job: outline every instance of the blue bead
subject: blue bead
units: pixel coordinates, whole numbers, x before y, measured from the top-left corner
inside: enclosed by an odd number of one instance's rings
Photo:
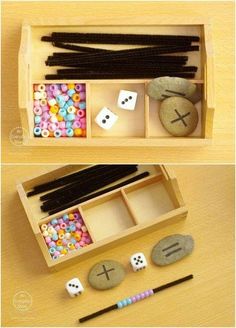
[[[56,225],[58,222],[58,220],[56,219],[52,219],[51,222],[52,225]]]
[[[51,247],[49,250],[50,254],[54,254],[56,250],[56,248],[55,247]]]
[[[76,231],[76,227],[73,223],[72,225],[71,223],[70,228],[72,232]]]
[[[60,116],[64,117],[65,116],[67,115],[67,111],[64,107],[60,109],[59,112]]]
[[[75,118],[75,116],[72,112],[70,115],[69,113],[66,117],[68,121],[73,121]]]
[[[67,226],[65,230],[68,234],[71,230],[70,231],[70,226]]]
[[[67,129],[66,130],[66,134],[68,137],[72,137],[74,134],[74,133],[73,129],[69,128]]]
[[[63,246],[58,246],[57,245],[56,250],[59,251],[63,250]]]
[[[71,97],[75,92],[75,90],[74,89],[70,89],[67,91],[67,95]]]
[[[127,302],[127,300],[125,299],[121,301],[123,306],[124,307],[128,305]]]
[[[37,127],[35,127],[34,130],[34,135],[39,136],[41,135],[41,128]]]
[[[55,255],[54,254],[52,258],[55,260],[60,256]]]
[[[67,121],[66,124],[66,128],[69,129],[72,127],[72,122]]]
[[[123,305],[121,301],[117,303],[118,308],[123,308]]]
[[[63,108],[66,102],[63,100],[62,100],[58,102],[59,107],[62,108]]]
[[[127,298],[126,301],[127,301],[127,305],[128,305],[132,304],[132,300],[129,298]]]
[[[66,110],[69,108],[69,105],[66,103],[63,108]]]
[[[68,214],[64,214],[63,216],[63,220],[66,221],[70,218],[69,217]]]
[[[68,104],[68,107],[73,105],[74,103],[72,99],[69,99],[66,104],[67,106]]]
[[[59,240],[58,239],[58,235],[57,234],[53,234],[52,239],[55,241]]]
[[[86,109],[86,103],[84,102],[80,102],[79,105],[79,109],[83,109],[82,110]]]
[[[36,124],[39,124],[41,121],[41,116],[36,115],[34,119]]]
[[[77,241],[73,238],[71,238],[70,241],[72,244],[76,244]]]
[[[61,95],[60,95],[56,96],[56,98],[57,102],[64,101],[64,97]]]

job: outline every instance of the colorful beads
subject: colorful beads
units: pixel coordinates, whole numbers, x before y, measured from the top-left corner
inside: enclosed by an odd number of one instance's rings
[[[131,297],[125,299],[118,302],[117,303],[117,307],[121,309],[122,308],[131,304],[136,303],[136,302],[146,298],[153,295],[154,293],[155,292],[151,289],[146,291],[145,291]]]
[[[33,110],[34,114],[34,135],[37,137],[42,137],[46,138],[51,137],[57,138],[66,137],[86,137],[86,105],[85,98],[86,100],[85,84],[76,84],[71,83],[67,84],[34,84],[33,89],[33,94],[34,106]]]
[[[74,251],[81,248],[86,246],[92,243],[92,240],[89,234],[82,218],[78,211],[71,213],[65,214],[59,218],[55,218],[46,224],[42,224],[41,227],[42,234],[47,245],[51,257],[55,260],[60,257],[65,255],[69,252]]]

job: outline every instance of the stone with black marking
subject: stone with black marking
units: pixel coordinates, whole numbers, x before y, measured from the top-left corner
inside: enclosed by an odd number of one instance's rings
[[[125,272],[124,268],[122,264],[116,261],[112,260],[104,260],[94,265],[91,269],[88,276],[88,281],[91,286],[96,289],[100,290],[104,290],[112,288],[120,284],[123,280],[125,276]]]
[[[178,261],[190,254],[191,254],[194,248],[194,241],[192,237],[193,236],[187,235],[175,234],[166,237],[160,240],[153,248],[151,254],[151,258],[154,263],[159,266],[164,266]]]
[[[147,94],[152,98],[156,100],[163,100],[167,98],[175,96],[176,97],[183,97],[190,100],[190,101],[195,103],[195,102],[199,101],[199,97],[196,98],[197,89],[196,85],[191,82],[188,80],[183,78],[175,77],[163,76],[165,77],[160,77],[152,80],[148,83],[147,90]]]
[[[172,97],[164,100],[161,104],[159,111],[159,117],[161,122],[163,126],[171,135],[179,137],[187,136],[193,132],[196,128],[199,120],[197,110],[193,104],[188,100],[184,98],[178,97]]]

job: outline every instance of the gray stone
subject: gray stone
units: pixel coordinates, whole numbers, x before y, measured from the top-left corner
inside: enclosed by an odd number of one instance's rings
[[[98,263],[93,266],[90,271],[88,277],[88,281],[91,286],[96,289],[100,290],[104,290],[112,288],[120,284],[124,278],[125,276],[125,271],[123,265],[118,262],[111,260],[105,260],[103,261]]]
[[[169,97],[175,96],[176,97],[182,97],[186,98],[190,100],[195,100],[194,95],[197,89],[196,85],[186,79],[177,77],[173,77],[163,76],[165,77],[160,77],[152,80],[148,83],[147,90],[147,94],[152,98],[156,100],[163,100]]]
[[[186,256],[192,253],[194,246],[194,241],[192,237],[193,236],[187,235],[176,234],[165,237],[161,240],[153,247],[151,255],[152,260],[156,265],[160,266],[164,266],[169,264],[174,263],[180,260]]]
[[[171,97],[162,101],[159,111],[159,117],[161,122],[163,126],[171,135],[179,137],[188,135],[192,133],[196,129],[198,122],[198,114],[197,110],[192,103],[188,100],[184,98],[180,97]]]

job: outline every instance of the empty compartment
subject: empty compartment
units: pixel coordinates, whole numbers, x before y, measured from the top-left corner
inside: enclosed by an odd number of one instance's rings
[[[50,220],[44,221],[40,226],[41,233],[49,253],[52,259],[56,260],[61,257],[71,254],[73,252],[78,251],[84,247],[94,243],[87,228],[86,224],[83,219],[79,210],[75,208],[75,209],[68,212],[65,212],[59,216],[51,217]]]
[[[98,241],[117,234],[135,225],[135,223],[132,217],[127,208],[122,196],[120,192],[116,192],[114,193],[100,198],[95,201],[90,201],[86,204],[81,206],[84,218],[95,241]]]
[[[163,126],[159,118],[159,109],[162,101],[158,101],[149,97],[149,129],[148,133],[149,137],[173,137]],[[199,119],[197,126],[195,130],[189,135],[184,138],[197,137],[199,138],[203,136],[202,129],[202,101],[200,101],[193,105],[197,108],[198,114]],[[198,83],[198,88],[201,90],[202,86]]]
[[[162,215],[166,213],[171,211],[176,208],[166,189],[164,184],[160,177],[154,177],[139,184],[123,189],[126,193],[129,204],[135,216],[135,218],[138,223],[142,223],[147,222],[153,220]]]
[[[100,83],[91,83],[90,92],[91,123],[91,129],[92,137],[135,137],[145,137],[145,83],[116,83],[111,81],[108,83],[104,82]],[[118,116],[118,119],[110,129],[106,130],[100,127],[95,121],[96,117],[103,107],[110,109],[114,114]],[[117,104],[118,99],[120,90],[124,90],[138,93],[137,94],[137,98],[135,108],[134,110],[128,110],[119,108]]]

